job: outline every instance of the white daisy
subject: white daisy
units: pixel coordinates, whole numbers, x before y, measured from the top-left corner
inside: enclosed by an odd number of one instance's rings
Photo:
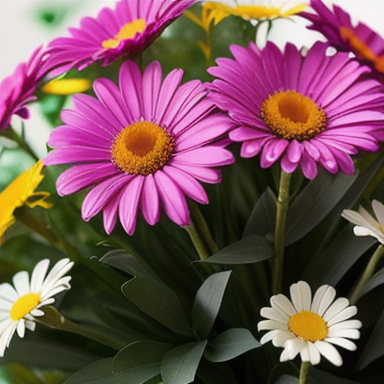
[[[357,226],[354,227],[354,232],[356,236],[372,236],[376,238],[381,244],[384,244],[384,205],[380,202],[376,200],[372,200],[372,206],[373,212],[376,218],[372,217],[362,206],[359,206],[358,212],[351,210],[345,210],[342,212],[342,216]]]
[[[19,337],[23,338],[27,327],[32,332],[35,328],[35,319],[45,314],[40,308],[47,305],[51,305],[56,300],[52,297],[63,291],[70,289],[69,283],[71,276],[62,277],[72,268],[73,264],[67,257],[56,263],[47,276],[46,276],[50,261],[46,259],[41,260],[34,268],[30,282],[28,272],[22,271],[15,274],[13,278],[13,286],[7,282],[0,285],[0,357],[4,356],[4,351],[8,347],[13,336],[16,330]]]
[[[290,288],[291,301],[283,294],[272,296],[270,300],[272,307],[265,307],[261,309],[261,315],[268,319],[258,322],[258,330],[270,330],[260,340],[262,345],[271,340],[274,346],[284,348],[279,361],[293,360],[300,352],[301,359],[314,365],[318,364],[322,355],[336,366],[342,365],[342,359],[338,351],[332,344],[340,346],[349,350],[356,350],[356,345],[348,339],[358,339],[360,335],[359,329],[362,325],[359,320],[348,320],[357,313],[357,308],[349,305],[348,298],[339,298],[334,301],[336,293],[335,289],[328,285],[324,285],[319,288],[312,299],[310,286],[306,282],[300,281],[296,284],[293,284]]]

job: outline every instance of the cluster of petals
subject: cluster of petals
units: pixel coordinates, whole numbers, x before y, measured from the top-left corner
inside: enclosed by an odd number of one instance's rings
[[[57,68],[55,73],[63,73],[76,66],[80,70],[97,61],[101,61],[104,66],[123,56],[133,57],[143,51],[159,37],[163,30],[193,4],[196,0],[139,0],[132,1],[128,0],[119,0],[114,9],[107,7],[100,10],[96,18],[84,17],[80,22],[80,28],[69,28],[70,37],[60,37],[51,41],[48,48],[52,55],[52,64]],[[145,28],[132,36],[122,39],[116,47],[108,48],[103,48],[103,42],[116,37],[123,28],[130,23],[136,22],[141,19],[145,24]]]
[[[334,345],[339,346],[351,351],[356,350],[356,345],[348,339],[358,339],[360,335],[359,329],[362,325],[359,320],[351,319],[357,312],[357,308],[349,305],[349,300],[345,298],[339,298],[335,300],[336,292],[333,287],[326,285],[319,287],[312,298],[310,286],[304,280],[290,286],[291,301],[283,294],[273,295],[270,300],[271,307],[265,307],[261,309],[261,316],[268,319],[258,322],[258,330],[269,330],[261,339],[261,345],[271,341],[274,346],[284,348],[280,356],[280,361],[293,360],[299,353],[302,361],[309,362],[313,365],[319,364],[322,355],[336,366],[342,365],[342,358]],[[326,336],[320,340],[309,341],[291,331],[288,321],[294,316],[301,313],[311,314],[322,319],[326,326]],[[308,322],[302,323],[303,329],[311,326]]]
[[[11,75],[2,80],[0,84],[0,130],[4,130],[10,126],[12,116],[17,115],[25,119],[29,117],[29,112],[26,105],[36,99],[35,92],[41,81],[51,68],[50,60],[48,60],[46,51],[42,47],[38,47],[33,53],[27,62],[20,63]]]
[[[342,216],[348,220],[355,225],[354,232],[356,236],[371,236],[375,238],[382,244],[384,244],[384,205],[377,200],[372,200],[372,208],[375,218],[362,206],[359,206],[358,211],[349,210],[347,209],[342,212]]]
[[[230,132],[230,137],[233,141],[242,142],[241,157],[252,157],[260,154],[261,168],[268,168],[280,160],[282,169],[287,173],[291,173],[300,166],[305,176],[310,179],[316,178],[319,164],[332,174],[342,171],[347,174],[354,174],[354,163],[352,157],[360,151],[376,152],[380,147],[379,142],[384,140],[384,96],[380,82],[363,76],[371,70],[349,57],[347,53],[341,52],[331,55],[327,50],[328,45],[320,42],[314,44],[304,56],[293,44],[287,44],[283,52],[271,41],[261,51],[252,41],[247,48],[232,44],[230,48],[234,58],[217,58],[217,66],[209,68],[209,73],[216,77],[211,86],[210,98],[237,122],[238,127]],[[326,117],[325,126],[314,136],[307,139],[286,138],[276,134],[264,120],[262,114],[262,107],[269,97],[279,92],[293,92],[311,101],[316,108],[324,112]],[[278,116],[280,120],[296,124],[288,119]],[[295,107],[300,111],[300,106]]]
[[[70,289],[70,276],[63,276],[73,267],[73,263],[67,257],[57,262],[47,274],[50,262],[49,259],[43,259],[35,266],[30,279],[27,271],[21,271],[15,274],[12,281],[13,285],[6,283],[0,284],[0,357],[4,356],[5,349],[9,347],[10,341],[16,331],[20,338],[24,337],[26,328],[34,332],[36,324],[35,322],[37,318],[44,316],[44,312],[41,308],[48,305],[52,305],[55,301],[54,296],[66,290]],[[16,306],[30,306],[22,303],[23,299],[29,301],[28,295],[38,295],[39,300],[27,310],[24,316],[16,319],[12,317],[12,312]]]
[[[319,32],[325,36],[332,45],[339,49],[354,53],[356,57],[372,67],[382,76],[384,76],[384,38],[360,21],[354,26],[351,20],[351,16],[339,6],[334,4],[331,11],[321,0],[311,0],[310,4],[314,13],[310,12],[304,12],[300,14],[312,23],[308,28]]]
[[[221,176],[218,167],[234,162],[233,154],[224,148],[225,142],[221,140],[234,125],[232,120],[217,110],[212,102],[206,98],[206,86],[197,79],[181,84],[183,73],[181,69],[172,70],[163,80],[161,65],[157,62],[152,62],[142,74],[135,62],[128,60],[122,65],[119,75],[119,85],[106,78],[97,79],[94,83],[94,88],[97,98],[82,94],[74,96],[74,110],[64,110],[61,115],[64,125],[55,128],[49,138],[48,143],[53,149],[44,160],[45,165],[68,164],[74,165],[60,175],[57,181],[57,190],[60,195],[68,195],[90,187],[90,189],[82,204],[82,218],[87,221],[102,210],[104,214],[104,226],[107,233],[111,233],[118,218],[128,234],[134,234],[138,212],[141,211],[145,220],[152,225],[158,222],[162,207],[170,219],[181,226],[190,225],[190,216],[185,195],[200,203],[208,203],[208,198],[204,189],[198,181],[209,183],[219,183]],[[157,126],[174,140],[174,149],[166,163],[146,175],[126,172],[113,161],[111,148],[120,133],[137,122],[148,122]],[[127,152],[127,157],[132,155]]]

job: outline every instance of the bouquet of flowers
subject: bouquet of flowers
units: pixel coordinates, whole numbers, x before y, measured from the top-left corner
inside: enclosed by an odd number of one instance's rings
[[[337,5],[329,7],[319,0],[297,3],[216,2],[188,0],[118,0],[114,8],[103,7],[95,17],[84,17],[78,27],[38,48],[0,84],[1,185],[0,200],[0,376],[5,383],[121,384],[188,384],[378,383],[384,381],[384,164],[384,39],[362,22],[353,23],[349,14]],[[296,47],[294,40],[280,47],[268,39],[276,19],[292,17],[307,21],[302,34],[316,32],[323,39],[305,47]],[[29,105],[35,101],[52,127],[44,159],[36,155],[23,134],[39,128],[29,125]],[[17,172],[26,158],[31,168]]]

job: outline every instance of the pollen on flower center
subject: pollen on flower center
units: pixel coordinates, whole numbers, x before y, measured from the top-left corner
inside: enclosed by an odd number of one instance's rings
[[[40,294],[38,293],[30,293],[24,295],[17,299],[12,308],[10,312],[10,316],[13,321],[17,321],[23,318],[40,303]]]
[[[362,41],[357,37],[353,30],[345,27],[340,27],[340,34],[343,40],[347,42],[350,46],[353,51],[359,59],[367,60],[373,63],[374,66],[377,71],[384,73],[384,55],[378,56]]]
[[[314,342],[322,340],[327,337],[328,333],[328,327],[325,321],[322,317],[315,313],[308,311],[301,311],[290,317],[288,324],[288,329],[298,337],[306,341]]]
[[[261,116],[266,124],[277,137],[289,140],[294,140],[302,141],[309,140],[321,133],[326,127],[326,115],[324,110],[318,108],[316,104],[308,97],[301,94],[295,91],[279,91],[271,96],[263,102],[261,109]]]
[[[146,23],[144,19],[137,19],[133,21],[125,24],[124,24],[118,33],[113,38],[107,39],[102,42],[102,47],[107,49],[108,48],[117,48],[121,41],[126,39],[130,39],[134,37],[138,33],[140,33],[144,31],[146,27]]]
[[[113,162],[123,171],[129,174],[147,175],[155,172],[163,167],[169,160],[174,150],[174,139],[159,126],[151,122],[144,121],[140,121],[132,124],[123,129],[116,137],[112,147],[111,157]]]

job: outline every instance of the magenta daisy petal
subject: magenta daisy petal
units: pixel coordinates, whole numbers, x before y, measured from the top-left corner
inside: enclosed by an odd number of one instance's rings
[[[80,28],[69,28],[70,37],[60,37],[51,41],[48,48],[52,55],[53,63],[58,68],[57,73],[63,73],[74,67],[81,70],[96,61],[101,61],[104,67],[122,56],[132,57],[143,51],[158,38],[165,28],[181,15],[186,10],[197,1],[195,0],[121,0],[116,3],[115,9],[103,8],[98,14],[96,18],[86,17],[80,21]]]
[[[16,68],[13,74],[3,80],[0,84],[0,130],[7,129],[10,125],[12,116],[17,115],[24,119],[29,118],[29,112],[26,105],[36,99],[35,92],[41,81],[51,68],[51,64],[47,57],[47,53],[42,47],[38,47],[32,54],[28,61],[19,64]]]
[[[235,59],[219,59],[216,66],[207,70],[216,77],[210,87],[209,97],[237,123],[237,127],[229,132],[231,140],[243,143],[240,152],[242,157],[260,156],[261,168],[268,168],[279,161],[284,172],[293,173],[299,166],[307,178],[312,179],[316,177],[318,164],[334,174],[340,171],[347,174],[353,174],[354,166],[352,156],[361,151],[375,152],[379,149],[384,123],[384,96],[380,82],[365,75],[369,68],[365,66],[361,66],[346,53],[340,52],[333,55],[327,54],[327,44],[318,42],[303,56],[297,48],[289,43],[282,52],[272,43],[268,43],[262,51],[252,42],[247,48],[236,46],[230,47]]]
[[[353,52],[357,58],[374,69],[382,76],[384,75],[384,39],[377,33],[360,21],[357,25],[353,25],[350,15],[338,6],[334,4],[331,10],[325,5],[323,1],[317,0],[311,0],[310,5],[315,13],[305,12],[299,14],[313,23],[308,28],[322,33],[329,41],[333,46],[344,51]]]
[[[106,79],[97,79],[93,85],[98,98],[82,95],[76,96],[73,109],[63,111],[61,117],[64,124],[54,129],[48,142],[53,149],[44,160],[46,165],[68,164],[73,166],[60,175],[57,181],[57,190],[60,195],[68,195],[85,189],[89,189],[82,206],[82,216],[86,222],[103,210],[104,216],[104,226],[107,233],[111,233],[118,219],[127,233],[131,235],[135,230],[137,219],[140,213],[151,226],[158,222],[162,207],[171,220],[181,226],[190,225],[187,197],[203,204],[208,203],[207,195],[200,181],[211,183],[220,183],[220,167],[235,162],[232,153],[224,148],[226,135],[237,123],[218,110],[213,102],[207,98],[206,85],[198,81],[181,84],[182,71],[178,69],[163,78],[161,66],[157,62],[150,64],[142,75],[136,63],[127,60],[121,67],[118,85]]]

